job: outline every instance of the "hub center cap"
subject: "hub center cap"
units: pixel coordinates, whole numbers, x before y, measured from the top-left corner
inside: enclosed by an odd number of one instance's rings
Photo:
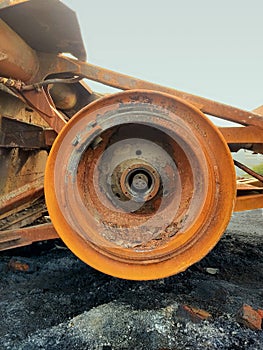
[[[142,160],[138,160],[138,162],[133,160],[128,163],[125,168],[120,177],[120,186],[124,196],[128,198],[137,202],[145,202],[153,199],[158,192],[160,187],[160,180],[158,172],[151,165],[146,162]]]

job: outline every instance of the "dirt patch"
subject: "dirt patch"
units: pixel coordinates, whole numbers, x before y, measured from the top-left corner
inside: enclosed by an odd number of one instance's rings
[[[156,281],[138,282],[121,280],[99,273],[78,260],[70,251],[56,248],[55,242],[44,243],[0,254],[0,311],[1,315],[0,326],[0,349],[33,349],[105,349],[234,349],[249,349],[258,350],[263,348],[263,332],[251,330],[236,322],[236,315],[243,304],[251,305],[254,309],[263,308],[263,246],[262,209],[250,212],[234,214],[230,224],[224,236],[213,251],[201,261],[179,275]],[[210,313],[213,318],[196,323],[178,311],[183,304],[196,308],[200,308]],[[20,260],[30,268],[26,271],[12,271],[11,259]]]

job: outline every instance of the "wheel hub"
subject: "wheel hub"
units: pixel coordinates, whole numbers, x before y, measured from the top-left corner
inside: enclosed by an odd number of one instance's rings
[[[106,273],[128,279],[153,279],[165,277],[183,270],[203,257],[216,244],[223,232],[231,216],[235,195],[235,173],[231,155],[227,145],[216,127],[198,110],[176,98],[165,94],[140,90],[123,92],[103,98],[89,105],[77,114],[66,126],[58,136],[53,146],[48,160],[45,181],[46,200],[50,216],[58,233],[71,250],[85,262]]]
[[[151,172],[147,169],[138,165],[134,170],[128,169],[128,175],[122,176],[121,181],[123,177],[126,177],[121,182],[122,188],[127,197],[139,202],[143,202],[148,200],[152,198],[154,193],[155,195],[160,187],[157,185],[155,180],[156,176],[153,176],[156,171]]]
[[[148,163],[141,159],[135,158],[122,162],[114,171],[112,177],[112,184],[116,186],[119,190],[115,194],[119,199],[121,198],[127,201],[128,199],[137,202],[143,203],[150,200],[154,198],[158,192],[160,187],[160,178],[158,173],[156,169]]]

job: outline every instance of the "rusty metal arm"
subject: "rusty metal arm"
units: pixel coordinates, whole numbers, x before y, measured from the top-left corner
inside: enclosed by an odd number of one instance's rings
[[[16,248],[24,246],[31,244],[35,242],[46,240],[60,238],[51,223],[46,223],[48,224],[43,224],[14,230],[10,230],[0,231],[0,251]]]
[[[250,150],[256,153],[263,153],[263,131],[260,127],[253,126],[241,127],[220,127],[219,129],[226,141],[229,145],[231,152],[236,152],[241,149],[245,149]]]
[[[259,209],[263,207],[263,195],[262,193],[258,193],[256,194],[249,194],[242,196],[237,196],[234,209],[235,212],[249,210]]]
[[[235,160],[234,161],[235,166],[236,166],[244,171],[258,180],[263,183],[263,176],[257,173],[246,166]]]
[[[153,83],[136,78],[85,62],[70,58],[60,55],[58,56],[39,54],[40,69],[34,80],[31,84],[37,83],[46,77],[54,75],[58,76],[62,74],[69,76],[78,76],[104,84],[113,87],[123,90],[140,89],[150,90],[162,92],[178,97],[188,102],[206,114],[230,121],[238,123],[245,126],[253,126],[263,129],[263,116],[257,112],[253,111],[248,111],[241,109],[205,98]],[[47,92],[42,86],[41,91],[24,91],[19,96],[33,108],[35,108],[55,131],[59,132],[66,123],[62,114],[56,110],[52,100]],[[225,132],[230,136],[230,129]],[[239,134],[243,133],[244,136],[244,131],[239,130]],[[253,132],[251,128],[249,131],[250,135]],[[260,136],[259,129],[256,134]],[[262,144],[262,136],[260,141]],[[237,142],[234,138],[233,142]]]
[[[178,97],[190,103],[205,113],[219,118],[245,125],[252,125],[263,128],[263,116],[254,112],[244,110],[221,103],[201,97],[177,90],[172,88],[166,87],[139,79],[94,65],[90,63],[80,61],[65,57],[62,58],[68,61],[71,65],[75,65],[74,74],[83,76],[88,79],[113,87],[123,90],[138,89],[142,89],[158,91],[170,94]]]
[[[263,143],[263,131],[257,127],[255,126],[248,126],[246,127],[220,127],[219,129],[225,139],[227,143],[259,143],[259,144]]]

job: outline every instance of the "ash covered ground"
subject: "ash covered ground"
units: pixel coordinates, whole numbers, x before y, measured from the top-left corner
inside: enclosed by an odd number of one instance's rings
[[[44,349],[50,350],[57,349],[97,349],[101,350],[122,349],[177,349],[248,349],[255,350],[263,349],[263,332],[253,330],[237,321],[236,316],[244,303],[256,309],[263,309],[263,245],[262,210],[234,214],[230,224],[222,239],[210,254],[201,261],[179,275],[156,281],[138,282],[122,280],[107,276],[92,269],[73,256],[69,250],[59,249],[56,245],[63,246],[60,241],[38,244],[18,250],[0,253],[0,349],[21,349],[25,350]],[[192,319],[184,310],[185,305],[204,310],[212,315],[208,320]],[[29,266],[29,270],[25,272],[14,271],[10,262],[19,261]]]

